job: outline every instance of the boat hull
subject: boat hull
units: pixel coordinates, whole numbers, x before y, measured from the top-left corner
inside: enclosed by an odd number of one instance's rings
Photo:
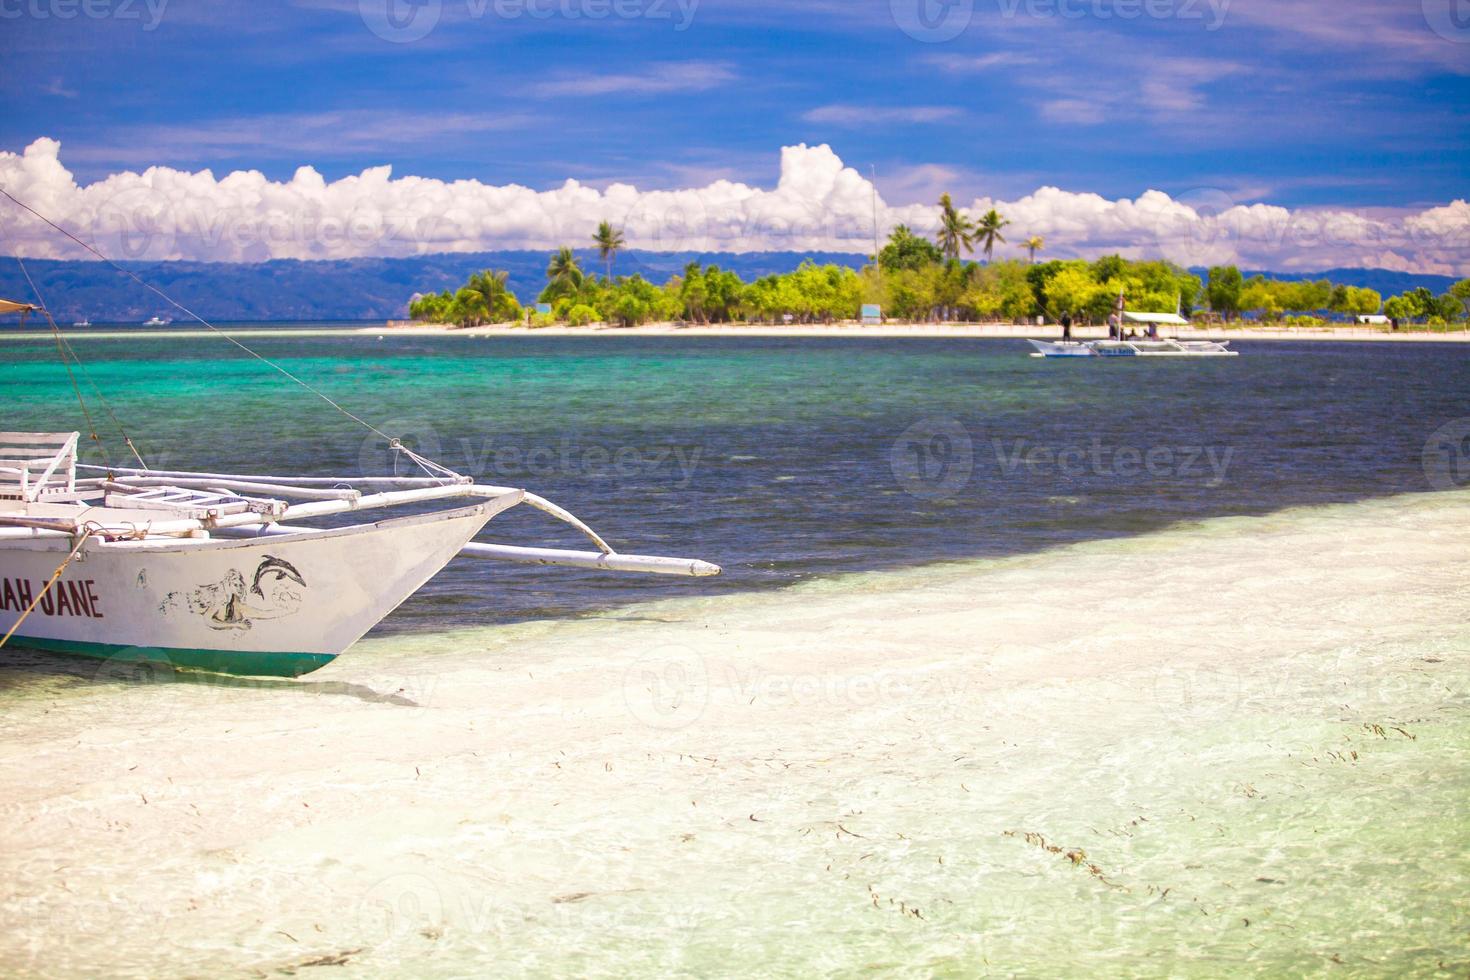
[[[1085,357],[1237,357],[1239,352],[1229,350],[1225,342],[1199,341],[1152,341],[1148,340],[1118,341],[1052,342],[1032,339],[1028,341],[1035,349],[1031,357],[1042,358]]]
[[[442,569],[504,505],[492,501],[468,508],[327,531],[307,531],[240,540],[154,539],[138,542],[88,542],[12,638],[9,644],[106,660],[155,662],[238,675],[298,677],[326,666]],[[71,539],[42,538],[5,544],[0,550],[0,636],[10,630],[71,550]]]

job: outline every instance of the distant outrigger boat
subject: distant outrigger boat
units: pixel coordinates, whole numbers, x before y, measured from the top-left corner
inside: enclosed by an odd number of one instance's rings
[[[74,322],[71,326],[76,327],[84,328],[92,326],[89,320],[84,317],[82,320]]]
[[[456,557],[615,571],[701,577],[721,574],[719,566],[693,559],[622,555],[571,513],[523,489],[480,485],[389,440],[391,449],[424,475],[408,477],[290,477],[167,471],[122,467],[89,467],[77,462],[79,433],[0,432],[0,647],[10,644],[101,659],[163,663],[230,674],[297,677],[329,664]],[[583,531],[598,550],[584,552],[470,542],[496,515],[524,503]],[[333,529],[303,523],[331,515],[451,501],[465,502],[456,508]],[[42,312],[37,306],[0,301],[0,312]]]
[[[1228,342],[1197,340],[1184,341],[1156,337],[1159,326],[1187,326],[1189,322],[1178,313],[1142,313],[1126,311],[1124,296],[1120,295],[1114,311],[1119,334],[1124,324],[1135,324],[1145,327],[1153,336],[1141,338],[1117,338],[1089,341],[1048,341],[1027,339],[1036,351],[1030,356],[1044,358],[1081,357],[1237,357],[1239,352],[1228,349]]]
[[[142,326],[147,327],[155,327],[169,325],[171,321],[155,315],[155,316],[142,323]]]
[[[1037,350],[1030,356],[1046,358],[1069,357],[1236,357],[1239,352],[1228,349],[1227,342],[1200,341],[1156,340],[1041,341],[1028,340]]]

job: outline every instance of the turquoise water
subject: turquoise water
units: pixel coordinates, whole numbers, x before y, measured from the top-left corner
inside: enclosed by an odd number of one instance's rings
[[[310,975],[375,976],[1461,976],[1470,964],[1470,603],[1464,559],[1470,552],[1470,350],[1444,345],[1247,344],[1231,363],[1055,364],[1029,360],[1019,341],[280,337],[258,345],[362,415],[411,434],[421,449],[488,482],[523,483],[572,507],[626,549],[697,554],[728,566],[718,583],[627,579],[488,566],[454,567],[321,675],[295,682],[178,675],[15,652],[0,671],[0,974],[28,976]],[[78,345],[154,465],[312,473],[385,471],[384,448],[218,344],[132,339]],[[80,424],[44,345],[0,342],[3,427],[50,429]],[[500,538],[574,542],[532,514],[514,514]]]
[[[1036,361],[1019,340],[647,338],[295,337],[287,332],[250,343],[366,419],[480,482],[525,486],[572,509],[626,552],[701,556],[727,567],[725,579],[698,584],[458,563],[383,626],[391,631],[575,614],[661,596],[779,586],[818,575],[1029,551],[1089,538],[1136,534],[1180,520],[1431,489],[1424,465],[1436,430],[1470,414],[1470,346],[1242,343],[1243,357],[1228,361],[1075,364]],[[221,339],[76,340],[87,369],[77,382],[102,389],[153,467],[313,475],[389,472],[389,455],[381,442]],[[53,347],[7,338],[0,347],[0,402],[5,427],[49,430],[85,426]],[[486,538],[579,547],[580,539],[536,515],[516,512],[496,521]],[[93,410],[113,461],[126,458],[105,414]]]

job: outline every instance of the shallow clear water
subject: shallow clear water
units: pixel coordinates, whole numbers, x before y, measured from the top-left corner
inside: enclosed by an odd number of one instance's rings
[[[1470,618],[1470,495],[1461,490],[1225,519],[1022,555],[816,580],[780,592],[675,599],[567,621],[380,636],[302,682],[239,680],[38,658],[0,671],[0,973],[25,976],[222,976],[331,973],[343,976],[1221,976],[1460,976],[1470,965]]]
[[[488,339],[464,336],[310,337],[282,334],[249,343],[365,418],[479,481],[525,486],[578,512],[622,551],[699,556],[726,566],[724,579],[699,584],[457,562],[379,628],[399,632],[585,613],[631,601],[777,586],[824,574],[915,565],[942,559],[1022,553],[1074,541],[1135,534],[1201,516],[1239,514],[1470,483],[1470,451],[1434,434],[1470,415],[1470,346],[1447,344],[1239,343],[1244,356],[1227,361],[1055,362],[1033,360],[1022,340],[621,337]],[[87,370],[76,379],[86,394],[96,382],[154,467],[273,473],[382,473],[391,467],[386,446],[221,339],[77,339]],[[54,349],[37,341],[0,340],[0,425],[23,429],[86,428]],[[493,523],[486,539],[581,546],[580,539],[533,513],[512,512]],[[1461,470],[1424,470],[1448,450],[1465,455]],[[101,434],[110,438],[108,418],[94,409]],[[126,455],[111,437],[112,460]]]
[[[9,975],[224,975],[331,969],[344,976],[746,975],[1435,975],[1470,968],[1470,583],[1470,497],[1470,348],[1447,345],[1248,344],[1232,362],[1052,363],[1029,360],[1020,341],[283,337],[251,342],[346,405],[481,481],[523,484],[569,506],[627,550],[700,555],[728,567],[718,583],[628,579],[472,564],[452,568],[328,670],[297,682],[234,680],[10,652],[0,672],[0,972]],[[221,342],[137,339],[77,342],[89,370],[155,466],[298,473],[385,472],[385,448]],[[8,338],[0,343],[0,428],[83,428],[53,350]],[[505,541],[576,541],[532,514],[509,514],[491,527]]]

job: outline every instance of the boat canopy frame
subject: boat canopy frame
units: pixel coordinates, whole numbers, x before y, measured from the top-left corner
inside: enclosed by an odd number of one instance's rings
[[[76,433],[72,433],[66,490],[38,499],[24,498],[23,503],[74,504],[76,514],[37,514],[30,508],[14,511],[0,508],[0,540],[91,537],[91,548],[194,538],[322,534],[329,530],[287,523],[361,511],[467,499],[498,502],[497,512],[525,504],[577,529],[597,547],[595,553],[471,542],[460,551],[462,557],[624,572],[705,577],[721,574],[719,566],[701,560],[618,554],[600,534],[569,511],[540,496],[520,488],[476,484],[471,478],[443,470],[443,475],[420,477],[294,477],[91,466],[75,462]],[[0,434],[0,446],[10,437],[55,438],[54,434]],[[100,474],[76,479],[76,469]]]

